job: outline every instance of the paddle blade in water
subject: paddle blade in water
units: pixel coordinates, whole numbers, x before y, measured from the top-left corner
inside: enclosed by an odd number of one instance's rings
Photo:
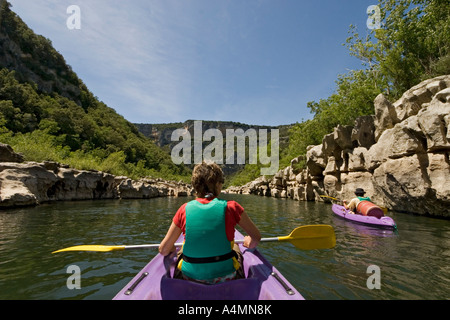
[[[120,245],[122,246],[115,246],[95,245],[78,245],[80,246],[75,246],[62,249],[53,252],[51,253],[56,253],[74,251],[89,251],[102,252],[106,252],[118,250],[124,250],[126,246]]]
[[[298,248],[303,250],[324,249],[334,248],[336,241],[334,230],[332,226],[328,225],[312,225],[310,226],[302,226],[297,228],[293,230],[289,236],[279,237],[279,241],[287,241],[291,243]]]

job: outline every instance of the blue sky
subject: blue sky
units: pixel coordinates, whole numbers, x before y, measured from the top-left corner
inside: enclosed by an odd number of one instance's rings
[[[93,93],[97,97],[131,122],[148,123],[183,122],[188,119],[233,121],[256,125],[273,125],[290,124],[311,118],[306,102],[328,97],[333,93],[338,75],[360,67],[359,61],[349,55],[346,47],[342,46],[347,37],[350,24],[356,25],[361,35],[368,33],[366,9],[369,5],[377,4],[377,0],[163,0],[9,0],[13,9],[34,32],[49,38],[68,63]],[[69,17],[67,9],[71,4],[80,7],[81,28],[70,30],[65,23]]]

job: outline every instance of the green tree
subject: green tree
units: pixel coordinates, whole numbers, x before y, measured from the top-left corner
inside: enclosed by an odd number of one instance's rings
[[[405,91],[425,79],[444,74],[450,74],[450,7],[447,0],[379,0],[382,23],[381,29],[372,30],[366,37],[362,38],[358,33],[356,28],[352,26],[350,31],[351,35],[346,41],[351,55],[360,59],[365,67],[367,67],[379,77],[385,78],[384,82],[390,84],[386,88],[393,98],[397,98]]]
[[[314,115],[313,119],[296,125],[291,130],[289,150],[286,155],[305,154],[308,145],[321,143],[323,136],[331,131],[336,125],[351,125],[358,116],[374,114],[373,100],[381,91],[393,99],[399,98],[403,92],[427,78],[450,73],[450,8],[448,1],[436,0],[379,0],[382,22],[381,29],[371,30],[364,38],[360,36],[356,27],[352,25],[349,31],[350,35],[346,42],[350,55],[357,57],[361,62],[362,69],[352,71],[338,77],[336,92],[329,97],[318,102],[309,102],[308,107]]]
[[[322,142],[323,136],[331,132],[338,124],[345,125],[351,125],[358,116],[374,114],[373,101],[379,93],[384,93],[392,100],[396,100],[407,90],[425,79],[445,74],[450,74],[450,7],[447,0],[380,0],[378,4],[380,8],[382,24],[380,29],[366,31],[365,37],[361,37],[356,26],[351,25],[346,43],[350,55],[357,57],[361,62],[361,69],[351,71],[338,77],[335,92],[327,98],[310,102],[306,105],[314,115],[312,119],[298,123],[290,129],[289,146],[282,151],[283,158],[279,163],[287,163],[292,158],[306,154],[306,150],[309,145],[316,145]]]

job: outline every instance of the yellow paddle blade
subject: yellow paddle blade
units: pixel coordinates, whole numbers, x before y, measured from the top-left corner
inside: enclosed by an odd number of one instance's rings
[[[115,246],[95,245],[78,245],[80,246],[75,246],[62,249],[52,252],[53,254],[56,253],[72,251],[89,251],[102,252],[106,252],[118,250],[125,250],[125,246],[123,245]]]
[[[333,227],[329,225],[309,225],[305,226],[302,226],[295,229],[291,232],[289,236],[278,237],[278,241],[286,241],[291,243],[298,248],[304,250],[322,249],[326,249],[333,248],[336,244],[336,239]]]
[[[320,197],[322,197],[329,198],[333,200],[340,201],[339,199],[329,196],[325,195],[320,195]]]

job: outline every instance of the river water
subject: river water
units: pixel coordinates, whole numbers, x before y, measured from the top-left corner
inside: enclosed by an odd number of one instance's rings
[[[450,299],[450,221],[393,212],[388,213],[397,221],[398,231],[381,230],[357,225],[334,216],[331,210],[331,204],[297,201],[245,195],[222,195],[226,199],[233,199],[241,203],[260,229],[263,237],[288,235],[296,226],[312,224],[331,224],[335,229],[337,244],[334,249],[306,251],[298,250],[288,243],[263,243],[258,248],[299,291],[307,299],[359,300],[418,299]],[[55,250],[78,244],[136,244],[159,243],[165,234],[173,216],[179,206],[191,198],[177,198],[159,198],[144,200],[117,200],[66,202],[44,204],[38,207],[0,211],[0,299],[111,299],[156,254],[156,250],[119,251],[105,253],[87,252],[50,253]],[[67,282],[73,265],[79,267],[81,274],[80,289],[68,289]],[[373,286],[375,276],[379,276],[379,289]],[[372,273],[372,267],[379,268],[377,273]]]

